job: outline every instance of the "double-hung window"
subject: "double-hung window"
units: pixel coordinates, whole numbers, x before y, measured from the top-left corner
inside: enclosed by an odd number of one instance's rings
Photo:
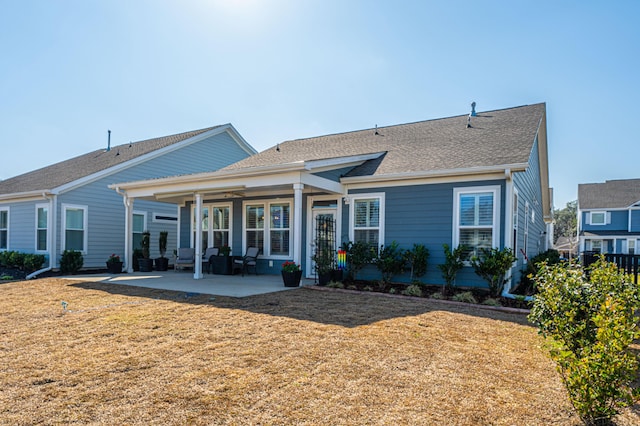
[[[362,242],[368,245],[377,251],[384,242],[384,194],[365,194],[357,196],[351,196],[352,209],[350,209],[350,221],[352,225],[350,239],[355,242]]]
[[[36,205],[36,251],[47,251],[48,245],[48,237],[47,233],[48,227],[48,205]]]
[[[64,237],[63,246],[65,250],[72,250],[86,253],[87,239],[87,206],[66,205],[62,205],[63,213],[64,229],[63,236]]]
[[[203,252],[208,247],[209,241],[209,207],[205,207],[203,206],[201,211],[202,213],[201,223],[202,235],[202,248]],[[192,213],[191,240],[191,247],[195,247],[196,235],[196,219],[195,215],[196,209],[195,204],[192,209]]]
[[[4,209],[0,209],[0,250],[8,250],[8,241],[9,219],[9,212],[8,207]]]
[[[453,242],[454,246],[464,245],[466,248],[465,259],[478,255],[480,249],[487,249],[499,246],[499,202],[500,186],[495,186],[482,187],[454,188],[454,211]]]
[[[601,211],[597,211],[599,212],[593,211],[595,212],[590,212],[590,223],[588,224],[595,225],[605,225],[607,222],[607,212]]]
[[[244,241],[245,251],[247,247],[258,247],[264,256],[279,258],[290,258],[292,255],[291,249],[292,245],[292,237],[291,218],[292,202],[289,200],[276,200],[278,201],[260,202],[247,202],[244,206]]]

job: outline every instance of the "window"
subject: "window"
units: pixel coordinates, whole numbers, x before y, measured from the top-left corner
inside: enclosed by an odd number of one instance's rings
[[[527,252],[528,254],[528,245],[529,223],[529,212],[530,208],[528,202],[525,202],[524,230],[523,237],[523,246],[524,262],[527,263],[528,261]]]
[[[221,205],[219,206],[212,206],[212,218],[211,222],[213,235],[213,247],[217,247],[230,246],[230,240],[229,240],[231,225],[230,219],[231,213],[231,205]]]
[[[48,238],[47,234],[48,226],[48,205],[36,205],[36,251],[47,251],[48,247]]]
[[[202,251],[204,252],[208,246],[209,238],[209,208],[202,206]],[[191,235],[192,234],[191,246],[195,248],[195,233],[196,229],[195,210],[195,204],[192,209],[192,215],[191,213],[192,221]]]
[[[453,238],[454,246],[464,245],[467,249],[465,254],[466,258],[477,255],[481,248],[498,247],[499,229],[498,211],[499,201],[499,186],[485,187],[454,188],[454,234]]]
[[[593,225],[605,225],[607,217],[606,212],[591,212],[590,215],[590,224]]]
[[[292,243],[291,212],[292,202],[289,200],[278,200],[278,201],[259,203],[249,202],[244,205],[244,245],[246,250],[247,247],[258,247],[263,255],[278,258],[288,258],[292,256],[291,251]]]
[[[590,250],[597,253],[602,253],[603,241],[601,240],[590,240]]]
[[[8,250],[8,237],[9,215],[9,209],[2,209],[0,212],[0,250]]]
[[[141,249],[142,234],[146,228],[146,212],[133,212],[132,237],[132,244],[134,249]]]
[[[513,216],[513,237],[512,244],[515,256],[519,256],[518,251],[518,219],[519,215],[518,206],[518,195],[517,190],[514,189],[512,210]]]
[[[384,222],[384,201],[383,194],[371,196],[363,195],[362,198],[352,198],[351,221],[352,225],[352,235],[349,237],[355,242],[364,242],[373,248],[377,251],[382,244],[384,244],[382,226]]]
[[[154,211],[153,215],[153,219],[152,219],[154,223],[159,223],[170,224],[175,226],[176,225],[178,221],[178,217],[176,214],[164,213],[155,213]]]
[[[87,207],[85,206],[63,205],[64,228],[63,239],[63,246],[64,250],[72,250],[86,252],[87,238]]]
[[[627,242],[628,250],[628,254],[633,255],[635,254],[636,242],[636,240],[634,239],[629,239]]]

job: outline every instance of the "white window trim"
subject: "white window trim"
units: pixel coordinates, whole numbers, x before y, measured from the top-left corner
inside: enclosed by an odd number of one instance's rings
[[[67,209],[78,209],[84,211],[83,218],[83,250],[79,252],[85,256],[88,252],[88,235],[89,231],[88,226],[88,206],[84,205],[67,204],[63,203],[61,206],[62,210],[62,236],[61,234],[62,251],[66,250],[66,213]]]
[[[229,223],[228,234],[229,246],[232,250],[233,230],[233,203],[214,203],[206,206],[209,207],[209,220],[208,247],[212,247],[214,238],[214,232],[222,230],[217,230],[213,228],[213,221],[212,217],[214,207],[215,208],[227,207],[229,210]]]
[[[11,217],[10,211],[10,207],[8,206],[6,207],[0,207],[0,212],[5,211],[7,212],[7,225],[6,229],[7,235],[7,244],[6,248],[0,248],[0,251],[5,251],[9,250],[11,246],[10,243],[10,215]]]
[[[247,251],[246,230],[246,205],[263,205],[265,217],[264,220],[263,237],[264,245],[263,252],[260,257],[265,259],[282,260],[287,260],[293,257],[294,242],[293,241],[294,227],[299,225],[294,222],[294,200],[291,198],[284,199],[254,200],[243,201],[242,214],[242,236],[243,254]],[[287,202],[290,206],[289,231],[289,251],[288,255],[270,255],[271,248],[270,231],[270,208],[271,204],[283,204]]]
[[[608,213],[605,211],[592,211],[590,212],[589,213],[589,218],[588,216],[589,225],[598,226],[603,226],[607,224],[608,220]],[[603,216],[603,222],[601,223],[594,223],[593,220],[593,215],[595,214],[602,214]]]
[[[492,192],[494,201],[493,208],[493,225],[490,227],[482,227],[484,228],[492,228],[492,247],[499,248],[500,226],[500,195],[501,187],[498,185],[493,185],[489,186],[465,187],[453,188],[453,194],[454,198],[453,203],[453,234],[452,236],[453,248],[457,248],[460,243],[459,210],[460,196],[464,194],[472,194],[486,192]]]
[[[359,200],[377,198],[379,199],[379,225],[377,228],[379,231],[379,235],[378,242],[379,246],[383,246],[385,243],[385,193],[363,193],[359,194],[353,194],[348,197],[349,207],[349,240],[353,242],[355,239],[355,202]],[[358,228],[361,229],[377,229],[372,227],[373,228]]]
[[[47,203],[35,204],[35,229],[34,248],[36,253],[47,253],[49,249],[50,231],[50,205]],[[47,220],[46,227],[43,229],[46,231],[46,235],[45,250],[38,250],[38,231],[42,229],[38,227],[38,209],[46,209],[47,213]]]

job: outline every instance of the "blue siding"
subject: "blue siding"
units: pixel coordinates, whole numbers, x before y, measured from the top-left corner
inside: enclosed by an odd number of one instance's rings
[[[353,167],[346,167],[348,168],[343,168],[317,173],[315,173],[315,175],[323,178],[338,182],[342,176],[350,171]]]
[[[107,186],[113,183],[124,182],[196,172],[213,171],[245,158],[249,155],[225,132],[185,146],[134,166],[124,169],[60,194],[57,198],[56,225],[57,232],[56,239],[57,266],[63,249],[62,244],[63,226],[62,204],[71,204],[87,207],[88,228],[86,229],[88,242],[84,256],[84,268],[104,268],[106,260],[112,252],[124,256],[124,232],[125,210],[121,196]],[[28,252],[35,252],[35,205],[47,203],[46,199],[11,204],[9,229],[10,233],[10,249]],[[168,252],[169,256],[177,246],[177,224],[160,223],[153,220],[153,213],[177,215],[177,207],[171,204],[139,200],[135,200],[133,210],[146,212],[147,218],[146,229],[151,232],[151,257],[158,257],[158,239],[160,231],[169,231]]]
[[[631,226],[630,231],[633,232],[640,232],[640,210],[632,210],[630,211],[631,217]]]
[[[453,192],[454,188],[496,185],[501,187],[501,200],[500,211],[504,212],[505,184],[503,180],[486,181],[410,186],[351,190],[348,194],[385,192],[385,233],[384,240],[387,245],[394,241],[398,242],[400,248],[407,249],[412,248],[414,243],[423,244],[429,249],[430,254],[428,262],[427,274],[421,279],[424,283],[443,285],[442,277],[437,265],[445,261],[443,246],[444,242],[452,247],[453,223]],[[486,286],[485,282],[476,275],[471,267],[466,267],[458,273],[457,284],[463,286]],[[350,225],[348,221],[348,206],[347,206],[343,223],[343,233],[348,235]],[[502,247],[504,239],[504,217],[500,218],[500,243]],[[408,275],[393,278],[398,281],[409,281]],[[370,271],[375,274],[375,269]]]
[[[513,179],[514,187],[518,192],[518,218],[517,241],[515,245],[516,250],[517,264],[513,271],[513,287],[520,281],[521,272],[525,267],[524,250],[529,259],[541,252],[545,250],[546,228],[542,203],[542,192],[539,168],[538,141],[536,140],[533,146],[527,170],[523,172],[517,172],[513,174]],[[528,221],[528,233],[526,250],[524,246],[525,236],[525,221]],[[528,203],[529,207],[528,217],[525,217],[526,203]]]
[[[587,219],[589,215],[590,211],[582,211],[582,230],[587,231],[627,231],[628,227],[628,211],[624,210],[625,211],[610,211],[606,213],[610,216],[610,223],[602,225],[597,225],[587,224]],[[605,211],[600,209],[601,210],[595,210],[599,212]]]

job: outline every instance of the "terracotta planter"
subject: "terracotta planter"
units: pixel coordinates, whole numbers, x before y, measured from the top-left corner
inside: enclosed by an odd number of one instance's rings
[[[285,288],[286,287],[298,287],[300,284],[301,279],[302,275],[302,271],[289,272],[281,271],[282,276]]]
[[[107,269],[110,274],[117,274],[122,272],[123,262],[106,262]]]

